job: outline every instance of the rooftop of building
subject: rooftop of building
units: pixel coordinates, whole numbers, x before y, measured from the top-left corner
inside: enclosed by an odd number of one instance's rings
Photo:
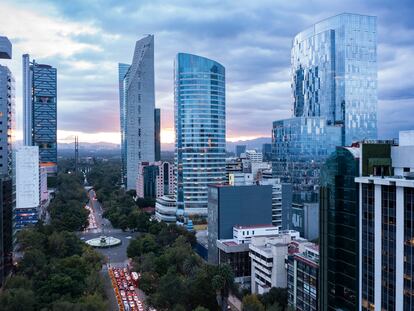
[[[408,174],[405,176],[363,176],[357,177],[356,176],[355,181],[361,183],[371,183],[385,185],[393,185],[407,187],[413,188],[414,186],[414,174]]]
[[[337,26],[335,27],[326,25],[331,21],[333,21],[332,22],[340,20],[342,16],[349,16],[364,17],[376,20],[376,16],[360,14],[344,12],[323,19],[318,21],[306,28],[302,31],[295,35],[293,42],[297,40],[301,41],[313,35],[315,35],[319,33],[328,29],[332,29],[337,28]],[[332,25],[334,24],[333,22]]]
[[[239,229],[247,229],[264,228],[277,228],[271,224],[258,224],[256,225],[234,225],[234,228]]]

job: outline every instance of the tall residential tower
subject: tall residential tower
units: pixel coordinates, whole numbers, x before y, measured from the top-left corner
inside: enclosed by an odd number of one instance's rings
[[[208,185],[215,184],[224,184],[226,179],[225,146],[225,68],[220,64],[214,61],[200,56],[182,53],[178,53],[175,62],[175,98],[174,102],[175,110],[175,131],[176,135],[175,146],[176,184],[177,205],[178,213],[182,213],[186,216],[192,214],[207,215],[208,193]]]

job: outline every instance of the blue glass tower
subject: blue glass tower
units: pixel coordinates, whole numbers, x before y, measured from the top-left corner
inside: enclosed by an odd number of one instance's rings
[[[39,152],[40,162],[49,164],[57,168],[57,113],[56,115],[57,109],[56,101],[57,95],[57,70],[51,66],[40,64],[33,62],[32,68],[33,72],[33,139],[34,145],[39,146]]]
[[[344,145],[350,146],[352,142],[364,139],[375,139],[377,135],[377,44],[376,17],[345,13],[324,20],[297,34],[293,40],[291,55],[292,71],[292,88],[294,100],[294,117],[325,117],[328,125],[337,124],[344,124]]]
[[[28,54],[23,54],[23,89],[24,111],[24,144],[30,146],[39,146],[39,151],[40,161],[44,166],[48,168],[48,173],[57,173],[57,69],[49,65],[36,63],[34,60],[30,62]]]
[[[220,64],[212,60],[195,55],[179,53],[175,61],[175,75],[174,79],[175,85],[175,129],[176,135],[175,150],[177,210],[186,215],[207,215],[208,193],[208,184],[225,184],[225,140],[226,136],[225,127],[225,68]]]
[[[294,201],[317,201],[319,190],[319,174],[320,166],[337,146],[346,146],[363,139],[375,139],[377,135],[377,61],[376,17],[345,13],[324,20],[297,34],[293,40],[291,53],[293,106],[294,118],[273,123],[273,175],[293,184]]]
[[[126,100],[124,84],[124,79],[130,67],[131,66],[127,64],[119,63],[118,66],[119,90],[119,94],[120,116],[120,121],[121,143],[121,155],[122,169],[121,174],[123,183],[127,182],[126,181],[126,174],[127,170],[126,165],[127,160],[126,159],[127,155],[126,144]]]

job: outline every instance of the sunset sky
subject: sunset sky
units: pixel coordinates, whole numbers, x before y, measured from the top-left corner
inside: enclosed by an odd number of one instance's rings
[[[181,0],[161,1],[154,0],[126,1],[107,0],[99,1],[15,1],[0,0],[0,35],[7,36],[13,43],[13,60],[1,60],[0,63],[11,67],[16,79],[16,102],[18,127],[21,127],[22,98],[21,93],[21,54],[27,53],[38,62],[52,65],[58,69],[58,137],[60,142],[73,141],[73,135],[80,135],[80,141],[96,142],[101,141],[119,143],[118,62],[131,63],[135,41],[148,34],[155,34],[155,64],[156,106],[161,108],[162,118],[162,142],[169,143],[174,141],[173,120],[173,61],[177,52],[188,52],[214,59],[226,67],[227,83],[227,140],[233,140],[270,136],[272,121],[290,117],[292,104],[290,85],[290,54],[291,40],[296,33],[324,18],[344,12],[378,15],[378,47],[379,109],[378,127],[380,138],[396,137],[399,129],[414,129],[414,34],[414,1],[355,1],[305,0],[285,1],[250,0],[226,1],[222,0],[188,1]]]

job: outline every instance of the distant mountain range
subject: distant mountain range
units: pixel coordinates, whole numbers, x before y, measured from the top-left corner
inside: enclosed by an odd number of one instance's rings
[[[246,145],[248,149],[257,149],[261,150],[263,144],[272,142],[270,137],[261,137],[256,139],[246,140],[242,140],[234,142],[227,142],[226,147],[227,151],[231,152],[235,152],[235,145]],[[98,150],[111,150],[120,149],[120,145],[118,144],[103,142],[93,143],[79,142],[79,149]],[[58,149],[63,150],[67,150],[74,149],[74,143],[58,143]],[[161,147],[161,151],[174,151],[174,143],[164,143]]]
[[[79,149],[83,149],[104,150],[109,150],[120,149],[120,145],[118,144],[111,143],[105,142],[91,143],[83,142],[79,142]],[[58,143],[58,149],[63,150],[75,149],[74,148],[74,143]]]
[[[229,140],[226,144],[226,148],[228,152],[235,152],[235,149],[236,145],[246,145],[248,150],[249,149],[256,149],[260,150],[262,149],[262,145],[266,143],[271,143],[271,138],[269,137],[262,137],[258,138],[249,140],[242,140],[234,142],[229,142]]]

